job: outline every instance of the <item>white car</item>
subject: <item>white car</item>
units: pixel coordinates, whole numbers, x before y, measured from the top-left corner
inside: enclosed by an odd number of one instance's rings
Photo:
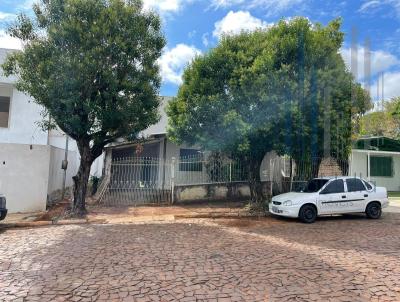
[[[323,178],[316,178],[308,182],[302,191],[298,192],[291,192],[279,195],[273,197],[269,205],[269,210],[272,214],[289,217],[300,218],[303,222],[310,223],[314,222],[319,215],[323,215],[353,213],[366,213],[367,217],[372,219],[376,219],[380,218],[383,208],[387,207],[389,203],[386,188],[380,187],[376,187],[370,183],[360,178],[354,177],[325,177]]]

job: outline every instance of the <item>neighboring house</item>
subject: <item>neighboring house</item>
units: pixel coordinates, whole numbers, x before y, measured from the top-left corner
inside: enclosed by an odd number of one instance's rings
[[[115,203],[125,203],[134,198],[139,202],[151,202],[157,199],[163,199],[172,192],[164,192],[172,189],[172,181],[175,187],[184,187],[198,185],[202,188],[194,189],[184,197],[180,193],[180,199],[201,199],[205,196],[218,198],[231,194],[249,197],[249,189],[242,186],[241,183],[247,183],[247,167],[239,161],[232,161],[226,158],[220,162],[209,159],[210,152],[203,152],[199,147],[176,144],[167,137],[167,122],[166,107],[172,97],[161,97],[161,103],[159,109],[160,119],[158,123],[141,132],[137,142],[128,142],[120,141],[107,146],[103,155],[105,166],[102,170],[105,181],[103,183],[105,189],[111,197]],[[260,174],[262,181],[281,181],[286,176],[289,166],[277,156],[275,152],[269,152],[265,157],[262,163]],[[217,188],[209,186],[212,184],[220,184]],[[238,185],[233,189],[233,183]],[[234,189],[234,193],[228,191]],[[270,170],[274,171],[271,176]],[[270,165],[274,165],[272,170]],[[130,190],[130,194],[125,193]]]
[[[15,87],[16,77],[5,77],[0,70],[0,192],[6,196],[9,212],[28,212],[45,210],[47,202],[58,198],[63,182],[64,171],[60,168],[65,155],[65,144],[66,138],[64,134],[56,130],[48,131],[43,131],[37,124],[42,118],[41,114],[42,108],[34,102],[32,98],[19,91]],[[72,176],[77,172],[78,155],[75,142],[70,139],[69,146],[68,159],[69,163],[66,178],[66,187],[72,186]],[[15,50],[0,49],[0,65],[4,62],[7,54]]]
[[[377,185],[386,187],[388,191],[400,191],[400,141],[384,137],[367,137],[358,139],[354,144],[351,156],[351,162],[350,175],[356,175],[367,179],[373,182]]]

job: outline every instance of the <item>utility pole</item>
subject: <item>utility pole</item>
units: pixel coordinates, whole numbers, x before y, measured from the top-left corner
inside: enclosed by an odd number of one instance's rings
[[[62,188],[62,193],[61,200],[64,200],[65,196],[66,184],[66,177],[68,165],[68,146],[69,140],[68,135],[65,134],[66,138],[65,153],[64,159],[62,162],[62,167],[60,167],[64,170]]]

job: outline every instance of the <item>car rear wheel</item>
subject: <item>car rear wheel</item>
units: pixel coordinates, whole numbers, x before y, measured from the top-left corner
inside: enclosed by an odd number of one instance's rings
[[[302,222],[307,223],[314,223],[317,217],[317,211],[316,207],[310,204],[305,204],[307,205],[302,206],[299,212],[299,217]]]
[[[366,210],[366,214],[368,218],[373,219],[379,219],[381,216],[382,212],[381,205],[377,202],[372,202],[367,206]]]

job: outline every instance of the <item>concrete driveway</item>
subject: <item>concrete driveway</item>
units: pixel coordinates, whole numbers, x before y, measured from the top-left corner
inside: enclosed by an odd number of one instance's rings
[[[12,229],[0,231],[0,301],[400,301],[400,213],[385,213],[381,220],[368,220],[363,216],[331,217],[320,219],[315,224],[306,225],[293,220],[279,218],[247,219],[208,219],[185,220],[167,223],[65,225],[25,229]]]

